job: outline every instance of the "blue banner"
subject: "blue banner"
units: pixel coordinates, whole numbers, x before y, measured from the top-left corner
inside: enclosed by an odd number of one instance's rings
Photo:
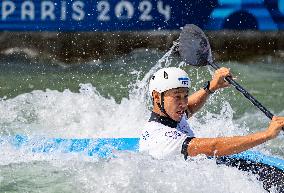
[[[178,1],[174,0],[2,0],[0,3],[0,30],[27,31],[107,31],[154,30],[165,29],[169,30],[178,29],[188,23],[193,23],[204,29],[211,30],[234,29],[280,30],[284,29],[284,0],[182,0]]]

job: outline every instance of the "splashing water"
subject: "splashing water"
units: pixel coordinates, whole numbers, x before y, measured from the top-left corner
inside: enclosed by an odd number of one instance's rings
[[[79,93],[74,93],[67,89],[63,92],[59,92],[55,90],[50,90],[42,91],[36,90],[29,93],[22,94],[12,99],[0,101],[0,114],[3,115],[0,119],[2,134],[8,134],[12,135],[20,132],[29,135],[42,135],[52,137],[133,137],[139,137],[139,131],[149,116],[149,111],[147,107],[147,88],[148,81],[152,74],[159,68],[169,66],[171,63],[170,56],[178,44],[176,42],[172,47],[143,78],[142,80],[137,80],[135,84],[128,86],[132,88],[129,93],[129,98],[123,98],[118,105],[113,97],[107,98],[100,95],[96,88],[90,84],[80,84]]]
[[[79,153],[73,154],[56,153],[52,154],[38,153],[33,153],[24,149],[16,149],[8,144],[3,146],[3,142],[0,146],[0,192],[143,192],[264,192],[261,182],[257,181],[254,175],[221,165],[216,165],[214,160],[209,160],[201,156],[192,159],[188,161],[174,157],[163,160],[155,160],[147,155],[127,152],[119,153],[117,158],[105,159],[94,157],[89,157]],[[116,101],[112,95],[104,96],[98,91],[98,85],[85,83],[81,85],[77,93],[66,88],[63,92],[56,90],[34,90],[9,99],[1,98],[0,103],[0,126],[1,136],[7,135],[24,134],[31,136],[89,138],[102,137],[138,137],[141,129],[147,120],[150,113],[151,102],[149,101],[147,84],[151,76],[157,69],[171,65],[185,67],[185,62],[175,61],[170,57],[179,43],[175,43],[169,51],[152,67],[140,79],[138,74],[136,80],[128,85],[130,89],[128,97],[123,97],[120,101]],[[210,105],[198,115],[193,117],[189,121],[194,128],[197,136],[210,137],[240,135],[251,132],[241,120],[233,121],[234,110],[230,104],[224,97],[221,103],[215,103],[215,95],[207,101]],[[202,77],[202,72],[195,70]],[[218,110],[212,111],[211,106]],[[193,90],[199,89],[197,85]]]

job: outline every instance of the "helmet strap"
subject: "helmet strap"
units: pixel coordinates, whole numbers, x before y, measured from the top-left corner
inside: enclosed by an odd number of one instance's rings
[[[170,117],[167,113],[164,107],[164,92],[162,92],[161,95],[161,104],[159,103],[157,103],[158,107],[159,107],[160,111],[166,115],[166,117],[170,118]]]

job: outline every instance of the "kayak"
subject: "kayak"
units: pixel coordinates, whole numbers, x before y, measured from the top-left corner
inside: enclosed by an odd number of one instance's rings
[[[104,158],[115,157],[115,152],[123,151],[138,152],[139,144],[139,138],[84,138],[80,139],[76,138],[69,139],[63,138],[56,138],[34,137],[30,138],[24,135],[17,135],[13,136],[0,137],[0,146],[6,143],[12,146],[16,149],[24,149],[34,153],[81,153],[90,156],[96,156],[100,158]],[[242,153],[216,158],[216,164],[226,164],[224,165],[235,167],[243,171],[250,172],[257,175],[258,180],[262,181],[265,189],[268,190],[272,187],[276,187],[277,192],[284,192],[284,160],[276,157],[268,156],[256,151],[246,151]]]
[[[101,158],[107,158],[113,156],[113,151],[127,151],[138,152],[139,142],[139,138],[80,138],[82,139],[76,138],[67,139],[65,138],[54,138],[36,137],[30,138],[24,135],[16,135],[12,137],[0,137],[0,144],[7,143],[11,145],[17,149],[27,149],[34,153],[82,153],[89,156],[97,156]]]

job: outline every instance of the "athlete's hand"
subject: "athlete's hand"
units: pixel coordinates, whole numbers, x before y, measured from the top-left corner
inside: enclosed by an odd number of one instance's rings
[[[230,86],[230,85],[225,79],[225,77],[230,76],[228,77],[232,77],[232,75],[230,71],[230,69],[223,67],[219,69],[215,71],[215,72],[211,81],[210,82],[210,86],[209,90],[213,92],[217,90],[217,89],[224,88]]]
[[[270,123],[269,128],[268,126],[267,131],[271,137],[271,138],[275,138],[280,132],[284,126],[284,117],[280,117],[274,116],[271,122]]]

